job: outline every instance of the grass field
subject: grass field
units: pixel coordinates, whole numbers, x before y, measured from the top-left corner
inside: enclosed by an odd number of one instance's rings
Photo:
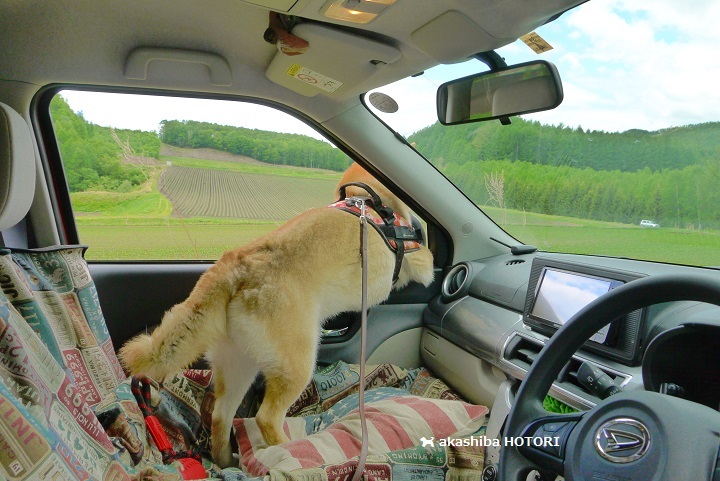
[[[326,170],[284,166],[276,166],[268,164],[264,165],[249,164],[237,162],[233,162],[169,156],[161,156],[160,159],[163,163],[168,162],[175,166],[188,167],[239,172],[251,174],[261,174],[277,176],[300,178],[325,179],[339,180],[341,175],[337,172]]]
[[[274,229],[283,222],[297,214],[298,201],[281,200],[284,193],[293,186],[306,197],[313,197],[313,205],[322,206],[333,200],[333,190],[341,174],[327,171],[180,157],[161,157],[163,161],[171,160],[172,167],[161,166],[150,170],[151,177],[140,190],[127,193],[95,192],[73,193],[72,198],[81,241],[90,246],[86,257],[91,260],[216,260],[223,251],[243,244]],[[633,225],[589,220],[483,207],[485,211],[513,236],[544,251],[626,257],[684,264],[720,266],[720,232],[668,228],[648,229]],[[167,174],[174,171],[189,179],[204,180],[214,191],[206,196],[207,209],[191,211],[189,216],[179,216],[172,203],[158,190],[158,179],[163,171]],[[275,214],[256,214],[255,218],[217,217],[220,212],[212,207],[230,196],[263,197],[266,206],[276,201]],[[243,180],[245,188],[238,192],[242,185],[229,186],[228,179]],[[241,209],[236,211],[226,210],[225,215],[243,213]],[[214,173],[199,171],[213,168]],[[303,204],[300,211],[311,206]]]
[[[669,228],[643,228],[638,225],[615,223],[506,210],[502,227],[510,234],[524,243],[534,245],[544,251],[600,255],[631,258],[692,265],[720,266],[720,232],[712,230],[697,231],[693,230]],[[503,218],[503,214],[499,209],[492,207],[482,207],[496,222]]]
[[[243,245],[256,238],[275,229],[280,224],[264,223],[229,224],[172,223],[167,225],[79,225],[81,241],[90,246],[85,257],[92,260],[213,260],[218,258],[222,252]]]

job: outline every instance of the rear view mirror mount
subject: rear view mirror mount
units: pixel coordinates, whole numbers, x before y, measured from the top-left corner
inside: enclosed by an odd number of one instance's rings
[[[437,99],[438,120],[444,125],[450,125],[506,118],[511,116],[553,109],[563,101],[563,91],[559,73],[552,63],[545,61],[533,61],[473,75],[445,83],[438,88]]]

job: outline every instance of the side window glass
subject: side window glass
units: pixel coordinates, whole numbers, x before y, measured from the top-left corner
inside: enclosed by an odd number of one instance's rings
[[[334,201],[334,190],[342,172],[352,163],[349,158],[307,125],[290,115],[268,107],[241,102],[148,96],[65,90],[55,96],[51,103],[51,117],[59,145],[81,242],[90,246],[86,258],[95,260],[215,260],[225,251],[244,244],[273,230],[289,219],[309,209],[326,205]]]

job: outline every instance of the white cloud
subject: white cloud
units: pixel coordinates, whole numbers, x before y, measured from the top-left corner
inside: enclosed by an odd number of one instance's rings
[[[158,131],[161,120],[192,120],[265,130],[308,135],[320,139],[325,139],[308,125],[289,115],[272,108],[252,103],[202,99],[164,97],[149,95],[135,95],[65,90],[61,93],[73,110],[82,111],[86,120],[102,126],[150,131]]]
[[[566,14],[565,23],[570,29],[568,36],[575,38],[577,51],[555,58],[566,84],[565,103],[557,111],[538,115],[537,119],[610,131],[638,128],[652,130],[673,126],[717,120],[720,109],[720,96],[715,85],[720,73],[714,44],[711,40],[715,26],[708,18],[720,18],[720,4],[709,2],[689,3],[672,1],[616,0],[588,3]],[[593,92],[598,95],[574,97],[580,91]]]

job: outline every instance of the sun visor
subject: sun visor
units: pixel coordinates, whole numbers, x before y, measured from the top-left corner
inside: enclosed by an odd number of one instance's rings
[[[455,63],[466,59],[476,53],[494,49],[498,45],[498,40],[490,35],[475,22],[460,12],[452,10],[444,13],[410,34],[415,46],[440,63]]]
[[[277,52],[266,71],[267,78],[280,85],[308,97],[323,94],[329,96],[342,96],[348,91],[371,78],[382,69],[384,65],[393,63],[401,57],[400,50],[392,46],[344,31],[317,24],[300,24],[293,29],[292,34],[303,39],[309,43],[307,50],[301,55],[290,56]]]

